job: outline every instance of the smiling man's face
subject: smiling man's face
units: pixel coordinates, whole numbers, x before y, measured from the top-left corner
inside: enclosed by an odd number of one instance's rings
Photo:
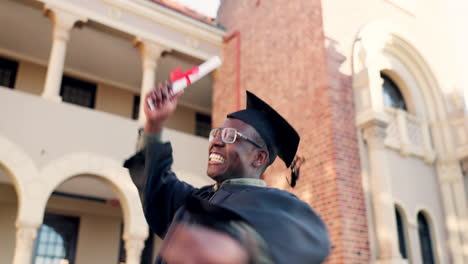
[[[255,155],[256,147],[242,138],[238,137],[234,143],[224,143],[220,136],[215,137],[209,145],[209,157],[207,173],[209,177],[218,182],[221,182],[228,179],[253,177],[251,176],[252,171],[251,166]],[[227,118],[220,128],[234,128],[239,132],[251,139],[253,139],[256,132],[254,128],[242,121],[237,119]]]

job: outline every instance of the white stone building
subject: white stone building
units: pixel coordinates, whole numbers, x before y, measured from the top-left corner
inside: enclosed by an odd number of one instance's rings
[[[122,163],[135,151],[138,129],[144,121],[142,115],[138,116],[140,99],[156,82],[165,80],[174,67],[190,68],[219,53],[224,32],[208,19],[200,16],[193,18],[184,13],[184,8],[145,0],[119,1],[24,1],[8,0],[0,2],[0,80],[0,142],[0,263],[51,263],[47,259],[67,259],[63,263],[140,263],[140,255],[148,235],[148,228],[144,218],[136,189]],[[180,100],[180,106],[169,123],[163,137],[174,140],[176,162],[174,169],[183,178],[198,186],[210,183],[205,175],[207,139],[203,136],[210,125],[212,75],[195,84]],[[151,250],[144,254],[144,263],[152,263]],[[147,248],[156,248],[158,243],[150,238]]]
[[[138,129],[144,121],[139,113],[140,99],[156,82],[165,80],[174,67],[190,68],[215,55],[222,55],[224,30],[212,21],[167,0],[2,0],[0,4],[0,142],[0,263],[29,264],[63,263],[78,264],[152,263],[159,244],[157,237],[149,236],[136,189],[121,164],[135,149]],[[468,263],[468,175],[468,117],[463,94],[468,94],[466,71],[468,64],[466,20],[460,14],[467,14],[463,1],[373,0],[346,1],[328,0],[321,3],[326,48],[333,48],[342,74],[352,77],[361,165],[369,233],[371,263]],[[203,137],[210,126],[213,102],[211,93],[216,73],[195,84],[181,97],[180,105],[164,133],[164,138],[172,140],[175,154],[174,169],[181,178],[198,186],[211,183],[205,175],[208,141]],[[48,259],[61,259],[60,262],[47,262]]]

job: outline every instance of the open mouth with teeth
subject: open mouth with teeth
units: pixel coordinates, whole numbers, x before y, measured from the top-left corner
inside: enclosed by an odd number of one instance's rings
[[[216,153],[211,153],[209,156],[209,164],[223,164],[225,162],[225,158],[222,156]]]

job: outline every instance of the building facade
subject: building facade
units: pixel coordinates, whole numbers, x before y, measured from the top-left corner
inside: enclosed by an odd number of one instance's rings
[[[139,115],[140,101],[156,82],[165,80],[173,68],[181,66],[184,70],[219,54],[224,32],[214,25],[211,20],[185,12],[183,8],[160,1],[24,1],[9,0],[0,2],[0,86],[0,154],[0,263],[151,263],[159,241],[150,234],[142,212],[138,194],[126,170],[122,167],[123,161],[134,153],[139,129],[143,123],[143,116]],[[210,129],[212,76],[208,76],[196,84],[181,98],[179,107],[167,126],[163,136],[174,141],[176,163],[173,169],[184,179],[198,186],[211,183],[205,175],[207,160],[207,133]]]
[[[135,151],[138,129],[143,123],[140,100],[159,81],[165,80],[172,68],[181,67],[185,70],[215,55],[222,55],[223,65],[219,70],[190,87],[181,98],[178,109],[168,122],[162,137],[172,141],[175,159],[174,170],[182,179],[197,186],[211,184],[205,175],[208,142],[205,136],[210,127],[219,125],[227,113],[243,107],[245,89],[252,91],[270,103],[297,128],[301,136],[300,155],[307,159],[296,189],[288,188],[288,172],[279,161],[266,171],[265,179],[270,186],[290,190],[314,207],[326,221],[332,239],[333,249],[327,263],[468,263],[468,118],[463,94],[468,88],[463,72],[468,56],[463,47],[463,23],[454,16],[463,13],[462,2],[439,0],[423,3],[416,0],[300,1],[222,0],[217,23],[169,0],[69,0],[7,0],[0,3],[0,235],[0,263],[28,264],[63,263],[152,263],[160,241],[148,232],[137,192],[121,162]]]
[[[400,1],[396,0],[322,1],[275,1],[224,0],[218,12],[218,21],[226,27],[227,36],[223,50],[223,66],[215,77],[214,102],[218,102],[228,93],[232,99],[227,103],[214,104],[213,113],[214,125],[220,124],[224,114],[244,101],[244,91],[249,90],[264,98],[283,114],[299,131],[301,142],[298,154],[307,159],[301,170],[301,178],[293,192],[313,206],[324,217],[330,232],[333,248],[327,263],[468,263],[467,196],[467,116],[462,97],[467,90],[463,65],[467,58],[457,46],[465,43],[461,16],[467,7],[460,1]],[[287,172],[279,162],[266,172],[266,178],[270,186],[288,189]]]

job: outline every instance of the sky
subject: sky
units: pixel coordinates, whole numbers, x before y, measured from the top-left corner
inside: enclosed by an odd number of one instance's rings
[[[219,6],[220,2],[220,0],[173,0],[175,1],[183,4],[198,12],[208,16],[211,17],[215,18],[217,13],[217,10]]]

